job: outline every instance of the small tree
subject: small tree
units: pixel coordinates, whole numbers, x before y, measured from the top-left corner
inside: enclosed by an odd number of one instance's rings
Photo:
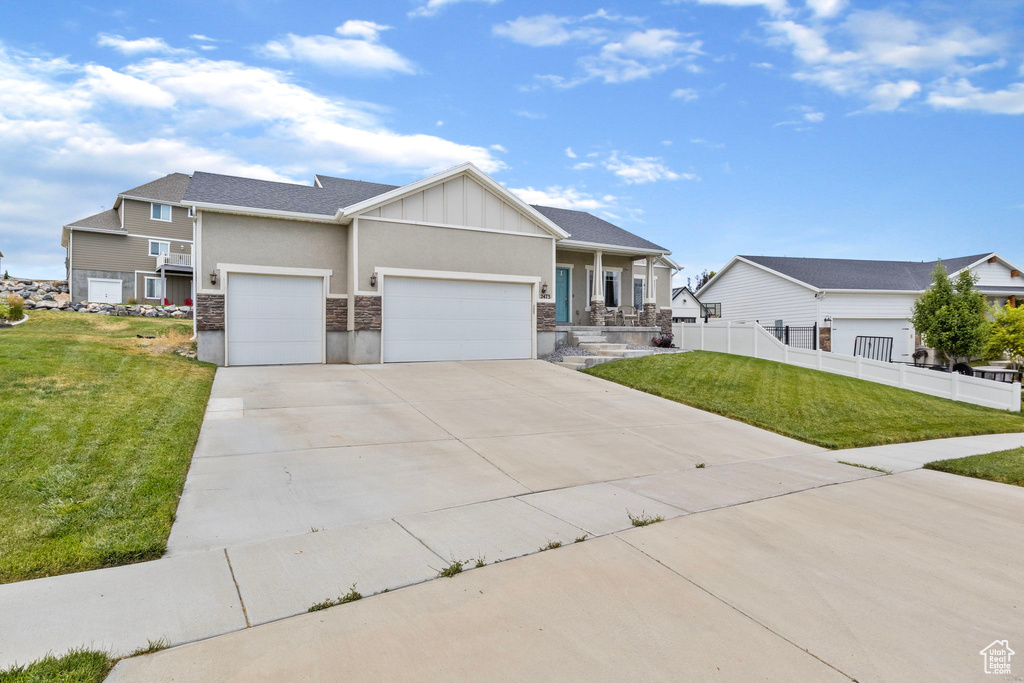
[[[1024,307],[1012,307],[1007,304],[1003,307],[993,306],[993,318],[986,348],[986,355],[990,358],[998,358],[1005,355],[1014,363],[1014,369],[1020,369],[1024,363]]]
[[[700,289],[705,285],[716,275],[716,271],[709,271],[705,269],[697,276],[697,280],[696,291]]]
[[[958,359],[979,355],[984,348],[987,334],[987,323],[985,316],[987,306],[983,295],[974,289],[976,276],[964,269],[953,283],[950,279],[946,268],[940,260],[932,273],[932,285],[915,303],[911,320],[926,346],[934,348],[944,356],[951,372]]]

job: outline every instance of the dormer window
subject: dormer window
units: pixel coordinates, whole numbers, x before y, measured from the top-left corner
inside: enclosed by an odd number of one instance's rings
[[[151,218],[154,220],[169,222],[171,221],[171,206],[163,204],[151,203]]]

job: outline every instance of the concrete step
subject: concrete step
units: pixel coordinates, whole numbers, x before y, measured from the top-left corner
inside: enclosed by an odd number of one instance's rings
[[[603,336],[593,335],[572,335],[571,341],[574,345],[578,345],[588,343],[607,343],[607,338]]]
[[[597,343],[583,342],[577,345],[595,354],[606,351],[613,351],[624,350],[628,347],[626,344],[604,343]]]
[[[562,365],[573,364],[588,368],[611,361],[622,360],[618,357],[606,356],[566,356],[563,360]]]
[[[555,364],[571,370],[579,370],[585,368],[587,364],[580,362],[572,362],[564,360],[561,362]],[[585,358],[583,357],[573,357],[576,358]]]

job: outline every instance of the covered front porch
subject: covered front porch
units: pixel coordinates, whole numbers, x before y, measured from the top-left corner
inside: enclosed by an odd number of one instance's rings
[[[670,308],[670,295],[665,296],[666,302],[659,302],[659,288],[664,288],[668,293],[671,285],[671,269],[659,264],[660,253],[614,248],[591,248],[561,243],[556,250],[556,262],[554,296],[556,307],[556,323],[558,327],[587,327],[635,329],[649,328],[656,333],[660,328],[659,303],[666,308]],[[594,273],[600,273],[596,289]]]

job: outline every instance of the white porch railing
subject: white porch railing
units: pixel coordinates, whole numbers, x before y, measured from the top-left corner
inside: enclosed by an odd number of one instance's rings
[[[163,265],[177,266],[192,267],[192,253],[170,253],[166,254],[158,254],[155,267],[159,270]]]
[[[1021,411],[1021,382],[1007,383],[874,360],[818,350],[814,351],[787,346],[758,324],[751,323],[710,322],[702,325],[677,323],[672,327],[678,345],[685,349],[714,351],[759,358],[866,380],[943,398],[1004,410]]]

